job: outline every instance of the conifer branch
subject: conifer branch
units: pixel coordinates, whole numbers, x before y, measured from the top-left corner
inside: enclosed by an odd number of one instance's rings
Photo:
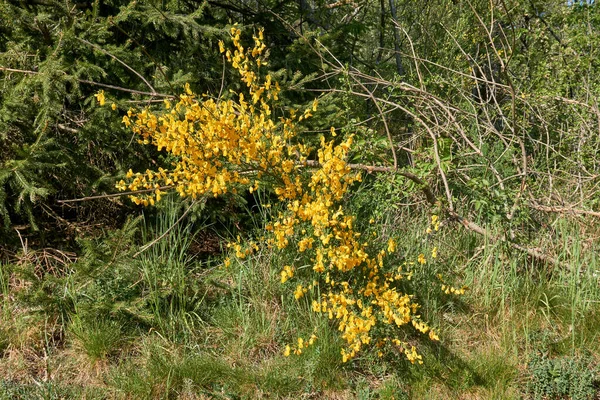
[[[155,92],[147,92],[131,89],[126,88],[114,85],[106,84],[89,80],[81,79],[76,79],[78,82],[107,88],[119,91],[135,94],[147,96],[168,98],[175,99],[177,96]],[[26,74],[37,75],[41,73],[38,71],[17,69],[0,66],[0,71],[11,72]]]

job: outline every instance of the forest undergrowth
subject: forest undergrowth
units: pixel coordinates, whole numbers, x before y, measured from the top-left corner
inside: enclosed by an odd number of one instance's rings
[[[92,1],[0,1],[0,387],[0,399],[490,399],[590,400],[600,398],[600,158],[600,79],[600,6],[595,2],[448,1],[444,2],[362,1],[144,1],[110,0]]]
[[[194,252],[194,233],[212,229],[200,220],[185,219],[172,228],[190,204],[171,198],[143,219],[130,220],[123,229],[80,244],[86,251],[76,260],[65,261],[25,247],[12,262],[1,264],[2,304],[0,342],[3,355],[0,361],[2,398],[198,398],[416,398],[515,399],[520,397],[592,399],[596,392],[600,295],[596,243],[577,241],[582,229],[592,229],[573,219],[557,218],[549,229],[562,239],[570,269],[555,270],[504,247],[490,244],[444,220],[436,233],[426,233],[432,216],[414,210],[389,206],[392,201],[377,201],[377,207],[364,208],[366,199],[358,195],[353,199],[358,212],[370,213],[368,231],[377,232],[380,239],[397,236],[400,252],[408,260],[417,260],[421,249],[437,247],[438,257],[424,264],[415,262],[412,278],[418,288],[423,318],[439,331],[440,342],[418,343],[424,364],[412,364],[400,355],[380,357],[374,352],[362,354],[350,363],[342,362],[338,329],[326,316],[313,313],[307,298],[296,299],[280,280],[281,265],[298,254],[261,248],[248,258],[238,259],[231,253],[231,264],[226,268],[212,256]],[[318,340],[299,355],[284,356],[285,345],[314,334]],[[463,295],[446,294],[440,289],[438,274],[469,287]],[[154,245],[134,258],[142,245],[158,238]],[[381,192],[381,200],[392,194]]]

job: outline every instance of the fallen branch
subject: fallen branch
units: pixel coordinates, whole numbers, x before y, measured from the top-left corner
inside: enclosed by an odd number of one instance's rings
[[[563,214],[584,215],[588,215],[598,217],[600,217],[600,212],[595,211],[578,209],[570,207],[547,206],[538,204],[539,203],[531,202],[528,204],[532,208],[540,211],[549,212],[559,213]]]
[[[56,202],[60,204],[88,201],[93,200],[118,197],[146,193],[153,192],[157,190],[166,190],[171,189],[175,187],[175,185],[169,185],[167,186],[163,186],[156,188],[148,189],[144,189],[133,191],[118,193],[99,195],[93,196],[89,196],[81,198],[64,200],[57,200]]]
[[[469,230],[483,236],[491,243],[502,242],[517,250],[521,251],[533,258],[559,267],[568,268],[568,266],[555,258],[549,255],[542,253],[538,249],[526,247],[507,239],[504,235],[496,236],[491,235],[482,227],[458,214],[454,211],[448,211],[448,213],[452,219],[458,222]]]
[[[469,220],[452,210],[445,210],[451,219],[459,223],[467,229],[484,237],[491,243],[502,242],[517,250],[524,252],[531,257],[540,261],[562,267],[568,266],[551,256],[543,253],[536,249],[523,246],[507,239],[504,235],[498,236],[493,236],[485,229],[474,222]],[[414,174],[406,171],[398,170],[393,167],[379,166],[373,166],[362,164],[347,164],[350,169],[366,171],[368,173],[379,172],[396,174],[405,177],[418,185],[425,196],[428,203],[433,206],[439,206],[439,202],[436,198],[430,186],[426,181]],[[124,196],[152,192],[157,188],[126,192],[86,197],[77,199],[65,200],[58,200],[57,203],[69,203]],[[600,216],[600,213],[590,211],[556,207],[542,206],[537,205],[545,211],[563,212],[570,211],[572,212],[577,211],[582,214],[587,214],[596,216]],[[301,165],[312,167],[319,167],[320,163],[315,160],[304,160]],[[159,190],[166,190],[174,188],[174,185],[158,187]],[[192,206],[190,206],[182,218],[188,213]]]
[[[416,175],[406,171],[398,170],[394,167],[376,166],[371,166],[363,164],[347,164],[349,168],[356,170],[363,170],[369,173],[376,172],[380,172],[391,173],[403,176],[418,184],[425,195],[429,204],[436,205],[437,201],[427,182]],[[315,160],[306,160],[302,164],[312,167],[319,167],[320,163]]]

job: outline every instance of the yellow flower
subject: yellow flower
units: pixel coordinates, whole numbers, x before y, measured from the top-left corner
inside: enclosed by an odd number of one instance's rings
[[[341,352],[342,358],[342,362],[345,363],[349,360],[349,356],[344,350],[343,348]]]
[[[436,257],[437,259],[438,251],[437,247],[434,247],[431,254],[431,257],[435,259]]]
[[[431,225],[432,225],[434,230],[437,231],[439,231],[440,225],[439,216],[435,215],[432,215],[431,220]]]
[[[304,340],[300,337],[297,340],[297,346],[294,350],[294,354],[298,355],[302,354],[302,350],[304,347],[308,347],[308,343],[305,344]]]
[[[302,285],[298,285],[295,291],[294,292],[294,296],[296,300],[298,300],[304,296],[306,289],[303,288]]]
[[[419,254],[418,259],[418,263],[422,264],[422,265],[426,263],[426,260],[424,254],[420,253],[422,254]]]
[[[434,341],[438,341],[440,340],[438,335],[432,330],[429,331],[429,336],[430,340]]]
[[[112,103],[111,106],[111,108],[113,111],[117,109],[117,105],[114,103]]]
[[[284,356],[287,357],[290,355],[291,349],[289,345],[286,345],[285,348],[284,352]]]
[[[396,243],[393,238],[390,238],[388,242],[388,252],[390,253],[394,253],[396,249]]]
[[[312,304],[312,308],[314,312],[321,312],[321,303],[315,300],[314,300]]]
[[[105,95],[103,90],[101,90],[94,95],[99,103],[101,105],[99,106],[104,106],[105,102]]]
[[[294,271],[292,267],[288,266],[284,266],[284,267],[280,274],[281,276],[281,283],[285,283],[288,279],[294,276]]]
[[[407,358],[413,365],[416,360],[419,364],[422,364],[422,356],[420,355],[416,352],[416,349],[413,345],[410,350],[407,349],[404,351]]]

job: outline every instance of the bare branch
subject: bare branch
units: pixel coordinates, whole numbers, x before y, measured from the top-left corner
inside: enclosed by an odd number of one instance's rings
[[[138,72],[126,63],[120,59],[99,46],[84,39],[76,37],[76,39],[83,43],[88,45],[105,54],[112,58],[118,62],[137,76],[146,84],[153,94],[157,93],[152,85]]]
[[[119,197],[153,192],[157,190],[167,190],[171,189],[175,187],[175,185],[169,185],[167,186],[162,186],[158,188],[144,189],[133,191],[118,193],[100,195],[83,197],[83,198],[64,200],[56,200],[57,203],[62,204],[72,203],[79,202],[102,199],[109,198]]]
[[[192,202],[186,210],[175,223],[174,223],[161,235],[142,247],[141,247],[139,251],[135,253],[132,257],[135,258],[142,253],[157,243],[162,239],[174,228],[185,218],[192,209],[192,208],[197,202],[197,200],[193,200]]]

